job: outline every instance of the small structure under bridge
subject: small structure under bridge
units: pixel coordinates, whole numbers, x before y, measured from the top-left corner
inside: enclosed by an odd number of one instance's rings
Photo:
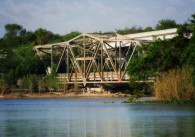
[[[132,58],[135,54],[136,48],[142,44],[140,43],[147,43],[152,41],[156,38],[164,38],[168,39],[172,38],[177,35],[177,29],[168,29],[159,31],[147,32],[134,34],[124,35],[106,36],[102,35],[88,34],[84,33],[68,41],[58,43],[43,45],[39,45],[34,48],[37,54],[43,62],[47,73],[51,73],[51,69],[57,72],[59,77],[60,83],[74,84],[75,83],[82,84],[85,86],[89,83],[99,83],[103,84],[108,83],[128,83],[129,77],[127,73],[127,68]],[[55,67],[53,67],[55,63]]]

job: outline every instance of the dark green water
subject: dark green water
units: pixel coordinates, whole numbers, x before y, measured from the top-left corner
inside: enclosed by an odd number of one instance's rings
[[[185,105],[160,105],[144,104],[146,105],[138,104],[121,104],[120,102],[125,99],[13,99],[9,100],[0,100],[0,137],[195,137],[195,106]],[[114,103],[104,103],[106,102],[116,102]]]

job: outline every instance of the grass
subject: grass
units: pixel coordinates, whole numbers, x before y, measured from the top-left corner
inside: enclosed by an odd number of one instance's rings
[[[25,96],[25,94],[23,92],[19,92],[17,96],[20,98],[26,97]]]
[[[174,69],[169,71],[169,72],[161,74],[160,76],[156,78],[156,80],[154,84],[154,96],[162,100],[195,100],[195,89],[192,84],[192,80],[188,69],[186,68],[182,68],[184,69]]]
[[[146,101],[129,101],[131,100],[122,102],[123,103],[127,104],[125,103],[136,104],[195,104],[195,100],[160,100]]]

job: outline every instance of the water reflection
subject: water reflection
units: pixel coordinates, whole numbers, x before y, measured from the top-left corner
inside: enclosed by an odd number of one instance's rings
[[[0,100],[0,136],[5,137],[138,137],[142,136],[151,137],[157,137],[155,136],[165,137],[169,136],[174,137],[180,136],[193,137],[195,136],[195,110],[194,106],[168,105],[136,105],[120,104],[121,100],[119,99],[41,99],[37,100]],[[105,100],[110,102],[114,101],[114,104],[104,104]]]

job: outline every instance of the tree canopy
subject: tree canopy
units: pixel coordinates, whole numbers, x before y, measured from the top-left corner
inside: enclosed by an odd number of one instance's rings
[[[139,48],[138,48],[136,52],[139,53],[139,56],[134,56],[128,67],[128,72],[132,77],[133,78],[139,80],[148,79],[159,75],[164,72],[167,72],[172,69],[175,68],[190,67],[191,69],[191,76],[195,85],[195,24],[194,22],[195,18],[194,13],[189,21],[178,27],[178,36],[174,37],[173,39],[167,40],[156,40],[155,42],[148,44],[143,45]],[[160,29],[164,28],[175,27],[176,23],[174,21],[170,20],[162,20],[157,24],[156,29]],[[164,27],[161,26],[163,25]]]
[[[52,32],[42,28],[40,28],[34,31],[35,32],[28,31],[25,29],[20,25],[13,23],[14,24],[9,24],[5,25],[5,30],[6,32],[4,36],[0,40],[0,73],[3,73],[7,84],[11,85],[15,84],[16,80],[21,77],[32,74],[36,74],[45,73],[45,70],[39,58],[34,54],[33,47],[36,45],[40,45],[59,42],[71,39],[80,34],[79,32],[72,32],[66,35],[62,36],[61,36],[57,34],[53,34]]]
[[[177,22],[176,24],[175,20],[169,19],[162,19],[164,20],[160,20],[155,27],[156,30],[161,30],[165,29],[176,28],[177,26]]]

